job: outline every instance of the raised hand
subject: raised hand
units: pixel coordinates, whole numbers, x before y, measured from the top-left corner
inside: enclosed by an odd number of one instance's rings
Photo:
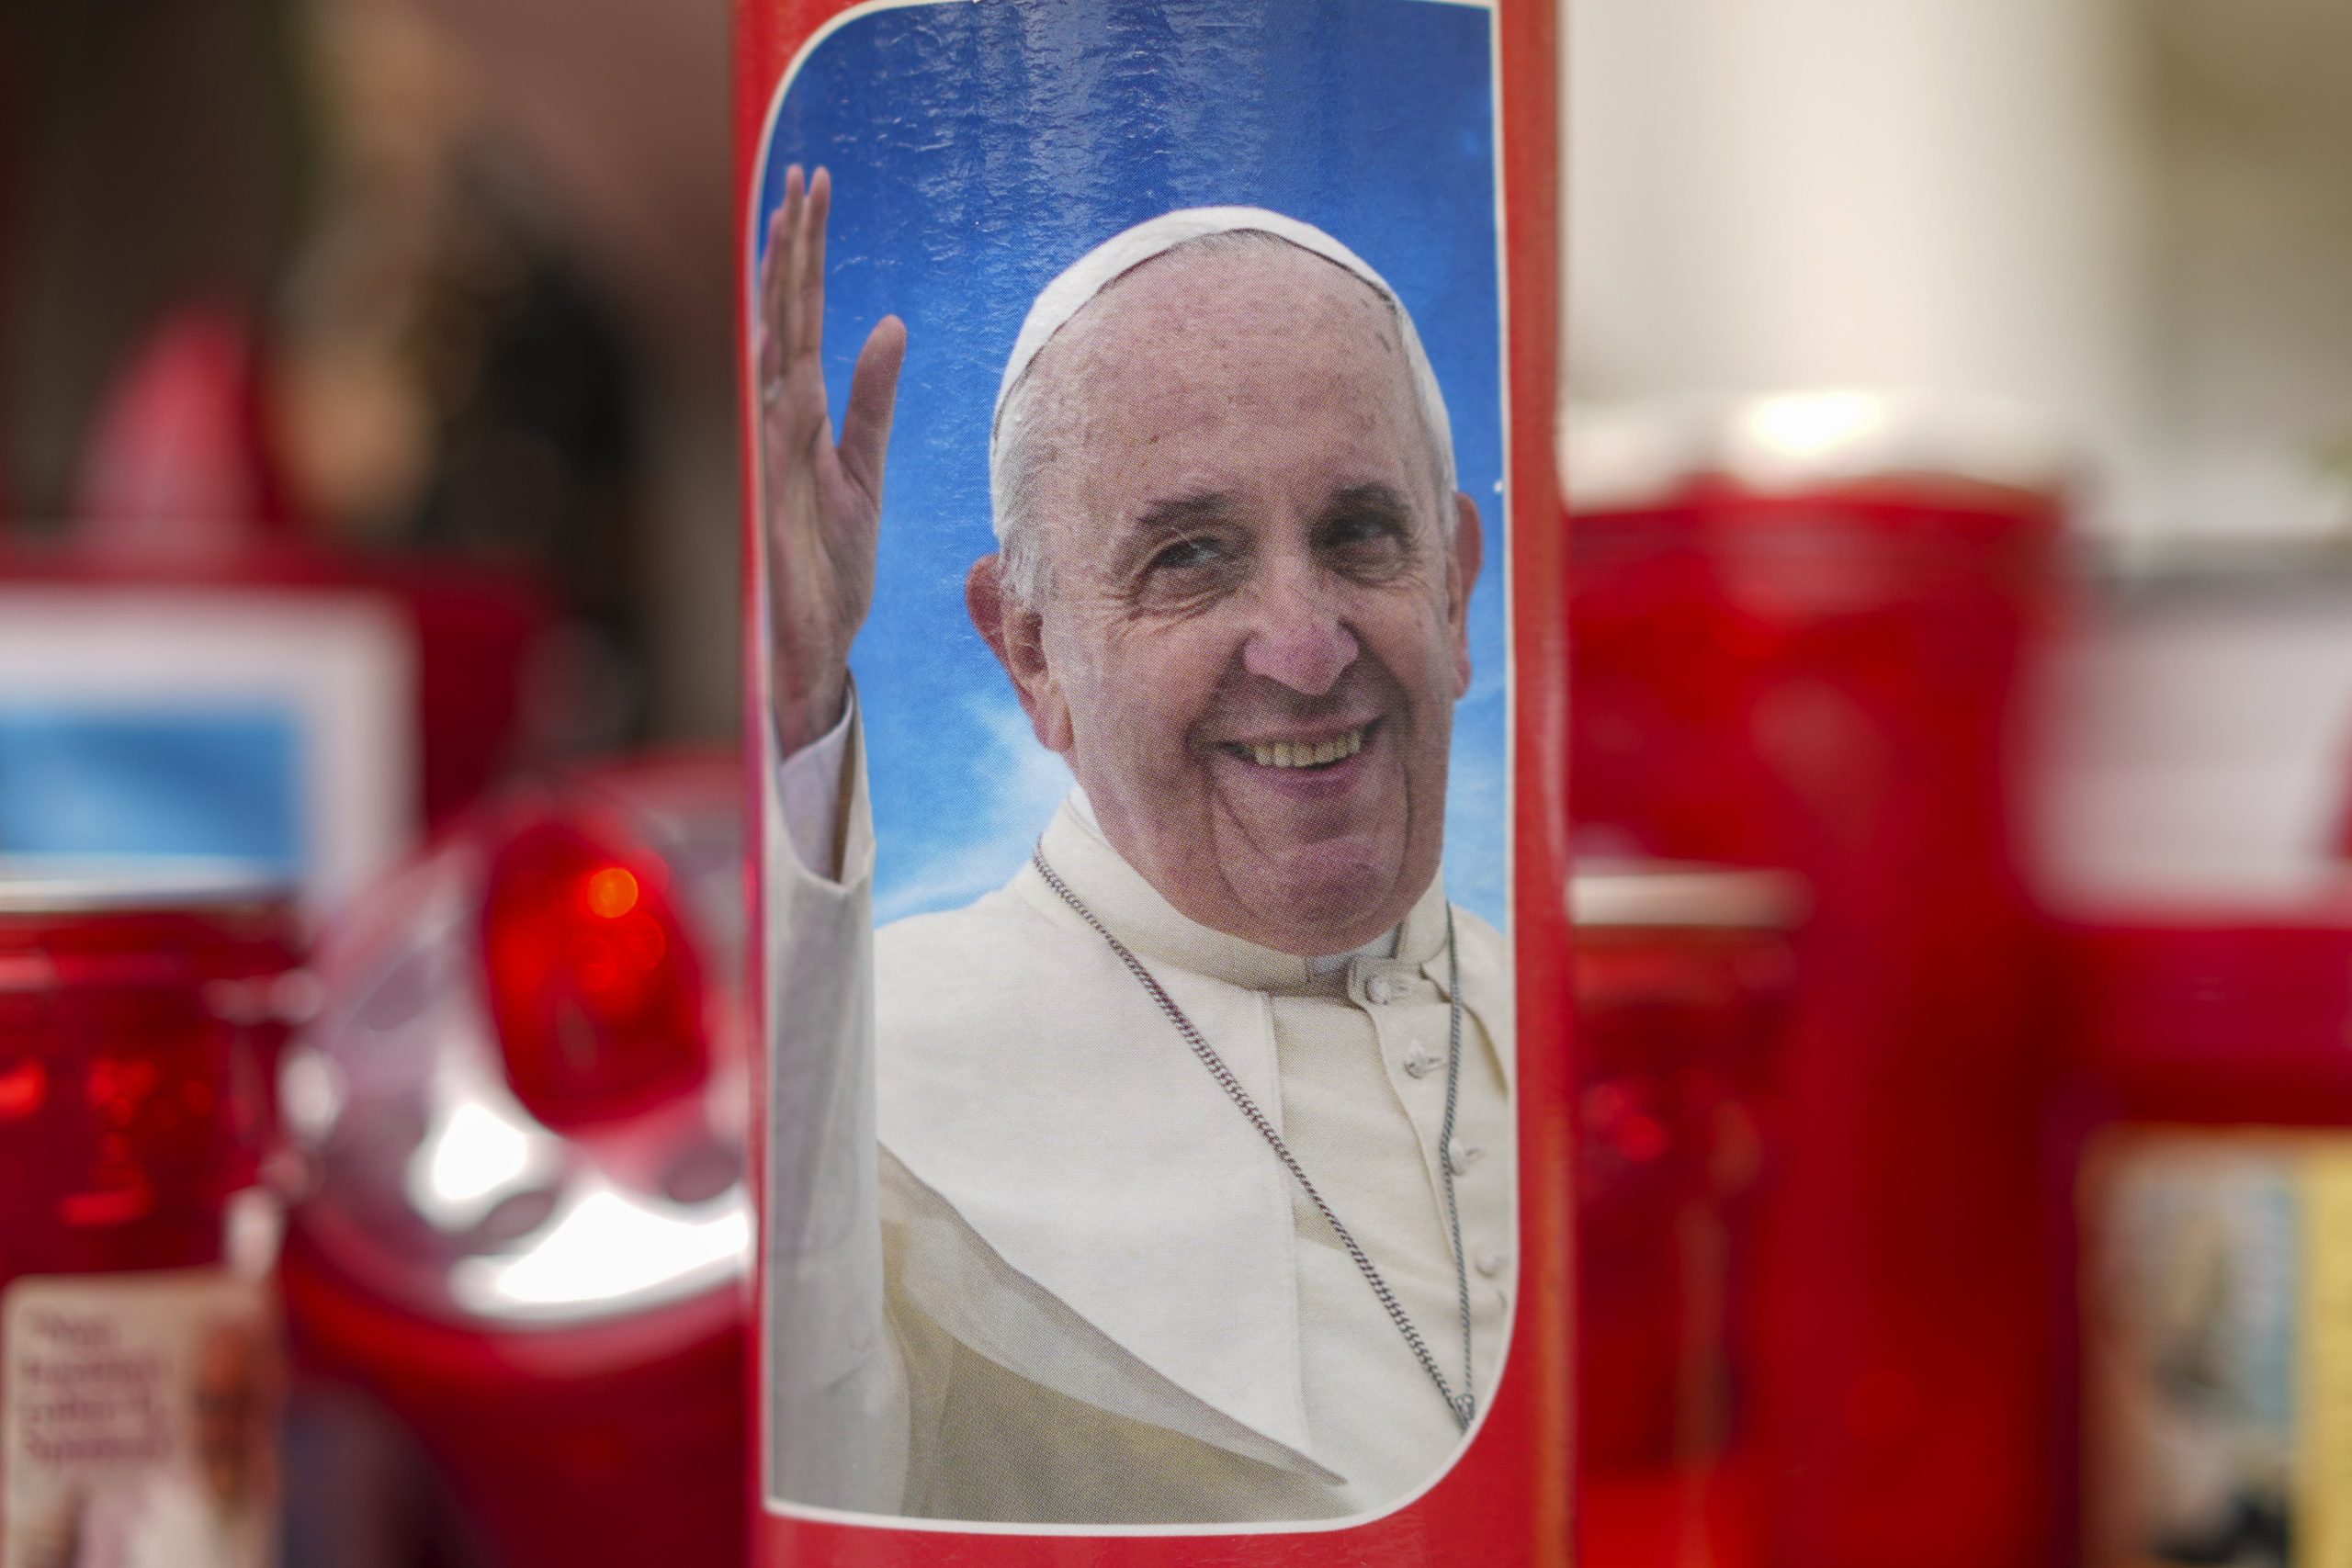
[[[830,174],[820,167],[808,180],[797,164],[786,172],[785,199],[771,220],[760,278],[759,398],[763,524],[765,530],[771,649],[771,693],[780,744],[789,756],[837,723],[845,703],[849,649],[872,604],[885,461],[907,338],[903,323],[893,314],[876,323],[859,354],[837,442],[821,368],[826,232],[831,194]]]

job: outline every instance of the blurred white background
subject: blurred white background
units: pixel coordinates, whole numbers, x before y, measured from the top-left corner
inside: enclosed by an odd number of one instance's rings
[[[2052,680],[2045,728],[2052,762],[2039,805],[2044,873],[2055,888],[2090,895],[2281,892],[2329,874],[2352,780],[2352,6],[2327,0],[1568,0],[1566,50],[1567,365],[1577,403],[1829,387],[1999,397],[2039,412],[2078,449],[2086,593]]]

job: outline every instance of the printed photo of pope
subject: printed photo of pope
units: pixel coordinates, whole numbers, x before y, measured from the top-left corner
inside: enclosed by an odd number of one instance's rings
[[[1485,519],[1457,481],[1445,402],[1410,315],[1374,266],[1320,229],[1255,207],[1186,208],[1105,237],[1039,292],[1006,359],[987,451],[994,547],[977,530],[964,602],[1042,747],[1062,758],[1076,784],[1006,885],[969,906],[873,927],[874,841],[852,648],[873,604],[908,323],[826,321],[830,175],[793,166],[758,249],[754,364],[767,670],[763,916],[770,1031],[763,1297],[771,1505],[956,1520],[1090,1526],[1334,1519],[1397,1506],[1444,1472],[1495,1388],[1515,1288],[1511,976],[1506,939],[1447,896],[1442,868],[1453,711],[1472,679],[1467,615],[1487,551]],[[865,333],[845,400],[833,406],[820,360],[828,330]]]

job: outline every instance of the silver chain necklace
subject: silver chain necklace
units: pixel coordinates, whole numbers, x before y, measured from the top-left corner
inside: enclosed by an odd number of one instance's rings
[[[1033,864],[1051,889],[1102,939],[1170,1021],[1194,1055],[1272,1150],[1340,1241],[1385,1312],[1441,1394],[1461,1429],[1466,1431],[1476,1413],[1471,1337],[1471,1310],[1452,1154],[1457,1103],[1463,1007],[1451,906],[1447,909],[1448,986],[1451,1001],[1445,1106],[1440,1142],[1440,1163],[1455,1269],[1464,1356],[1461,1392],[1457,1394],[1438,1364],[1426,1341],[1372,1260],[1318,1191],[1290,1148],[1228,1066],[1136,956],[1057,874],[1045,859],[1041,843],[1033,854]]]

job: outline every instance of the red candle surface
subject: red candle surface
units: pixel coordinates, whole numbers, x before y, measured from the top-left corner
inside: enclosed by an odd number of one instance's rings
[[[288,1004],[298,999],[293,918],[281,888],[247,868],[182,862],[74,863],[0,859],[0,1550],[12,1561],[48,1561],[41,1552],[83,1551],[90,1561],[119,1561],[126,1551],[255,1568],[271,1560],[277,1523],[275,1416],[281,1384],[274,1298],[275,1202],[259,1186],[274,1135],[274,1076]]]

